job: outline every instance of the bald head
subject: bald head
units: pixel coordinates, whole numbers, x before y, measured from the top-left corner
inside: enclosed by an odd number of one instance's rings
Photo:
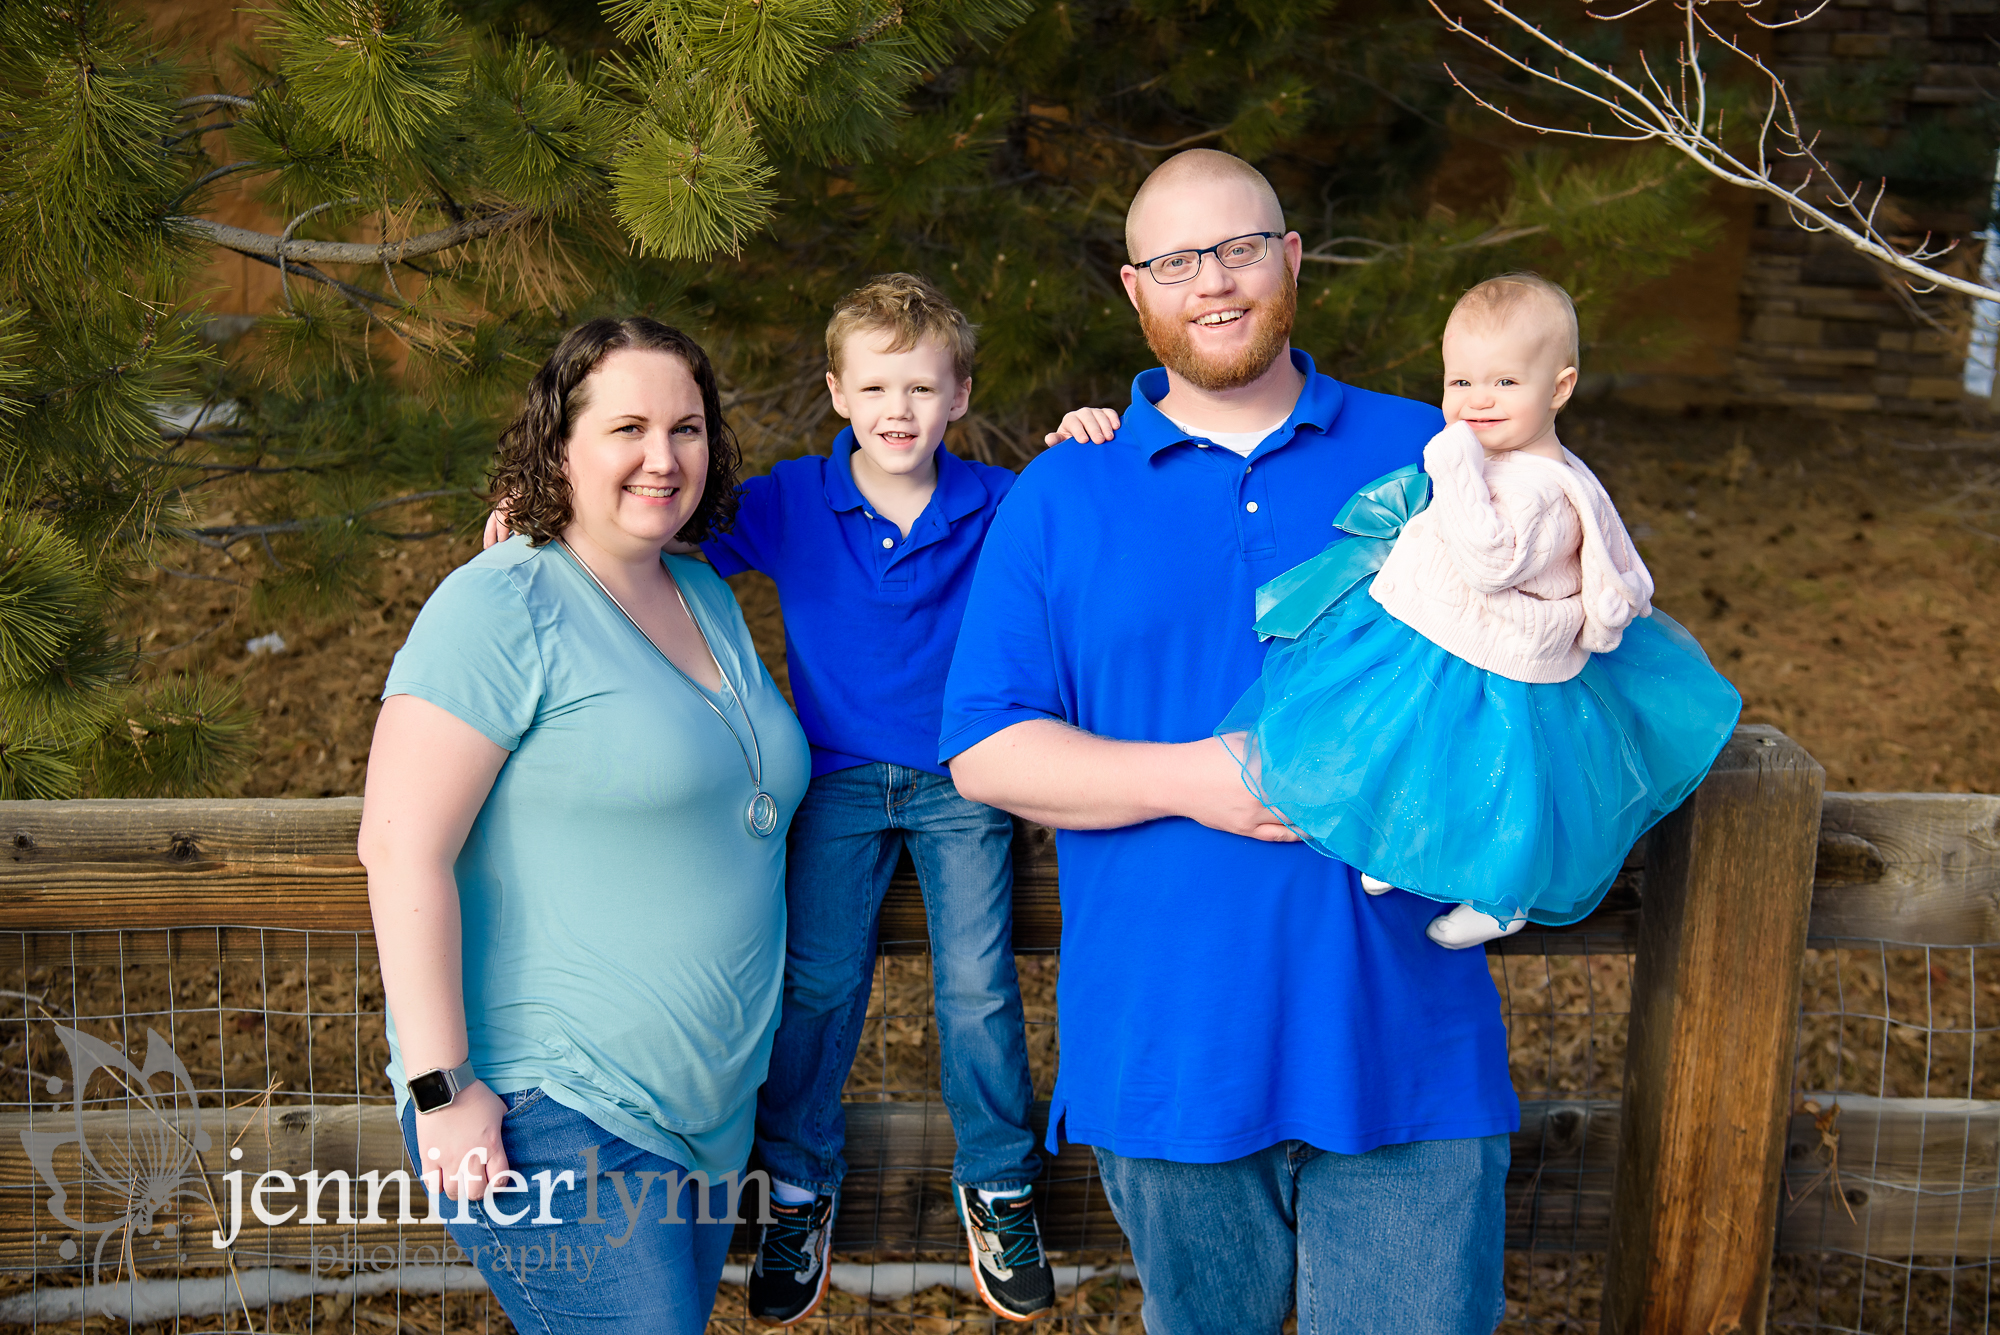
[[[1580,364],[1579,324],[1572,299],[1562,287],[1532,272],[1516,271],[1493,277],[1473,286],[1456,303],[1447,321],[1446,334],[1455,329],[1475,329],[1486,332],[1505,332],[1520,340],[1541,342],[1562,364],[1574,367]]]
[[[1190,149],[1167,159],[1149,175],[1135,195],[1126,215],[1126,239],[1129,260],[1136,262],[1168,250],[1202,244],[1185,234],[1189,228],[1212,231],[1215,220],[1228,218],[1236,229],[1208,239],[1212,241],[1256,231],[1285,232],[1282,210],[1275,192],[1265,177],[1241,158],[1211,149]]]

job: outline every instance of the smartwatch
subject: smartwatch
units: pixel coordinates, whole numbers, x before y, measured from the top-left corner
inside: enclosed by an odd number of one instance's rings
[[[478,1079],[469,1058],[453,1069],[435,1068],[408,1078],[406,1088],[418,1113],[425,1114],[439,1111],[451,1104],[458,1093]]]

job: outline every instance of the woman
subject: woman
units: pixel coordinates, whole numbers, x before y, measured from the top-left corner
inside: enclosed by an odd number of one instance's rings
[[[697,1204],[685,1174],[732,1175],[744,1162],[778,1011],[783,965],[785,829],[808,781],[805,737],[759,660],[729,588],[699,560],[660,553],[669,538],[695,543],[729,523],[738,453],[721,416],[714,372],[701,348],[681,332],[647,319],[595,320],[571,331],[533,380],[520,415],[503,435],[495,489],[517,498],[514,536],[452,573],[431,596],[391,668],[371,753],[360,837],[390,1014],[391,1075],[410,1155],[457,1205],[439,1205],[519,1330],[701,1332],[712,1304],[731,1227],[725,1185]]]

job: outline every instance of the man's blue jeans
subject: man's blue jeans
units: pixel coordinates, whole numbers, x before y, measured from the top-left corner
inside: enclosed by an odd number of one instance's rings
[[[1142,1314],[1148,1335],[1274,1335],[1296,1306],[1299,1335],[1490,1335],[1503,1314],[1504,1185],[1511,1152],[1507,1135],[1389,1145],[1357,1156],[1326,1152],[1293,1140],[1224,1164],[1189,1164],[1095,1152],[1106,1193],[1132,1248],[1144,1293]]]
[[[458,1223],[461,1202],[439,1200],[451,1239],[479,1268],[516,1331],[526,1335],[700,1335],[706,1329],[731,1236],[729,1182],[708,1187],[707,1224],[682,1166],[631,1144],[535,1089],[502,1095],[509,1108],[502,1121],[502,1143],[510,1167],[528,1181],[528,1189],[489,1198],[512,1223],[496,1218],[488,1199],[463,1202],[468,1222]],[[401,1121],[411,1161],[427,1168],[416,1141],[414,1105],[408,1105]],[[754,1190],[738,1198],[735,1208],[753,1219],[762,1197]],[[547,1208],[537,1174],[548,1174]],[[658,1222],[672,1212],[680,1222]]]
[[[787,880],[787,955],[781,1019],[757,1111],[757,1142],[762,1164],[775,1179],[824,1193],[837,1191],[845,1173],[842,1089],[854,1060],[872,986],[879,910],[902,849],[908,846],[921,884],[929,928],[943,1095],[958,1144],[952,1174],[960,1185],[998,1190],[1030,1184],[1042,1171],[1027,1118],[1031,1101],[1022,1007],[1012,951],[1011,820],[1004,812],[961,798],[949,778],[898,765],[876,763],[815,777],[790,827]]]

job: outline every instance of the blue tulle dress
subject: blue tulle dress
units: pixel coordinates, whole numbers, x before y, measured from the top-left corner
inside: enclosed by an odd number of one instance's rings
[[[1249,788],[1320,852],[1403,889],[1446,903],[1467,902],[1505,922],[1521,911],[1540,924],[1561,925],[1583,918],[1604,898],[1634,841],[1693,792],[1733,732],[1741,700],[1686,629],[1657,611],[1625,628],[1619,649],[1594,655],[1578,676],[1562,683],[1525,683],[1473,666],[1394,618],[1370,595],[1370,586],[1402,524],[1429,503],[1428,479],[1413,465],[1372,483],[1353,498],[1334,522],[1351,536],[1258,590],[1258,631],[1283,640],[1269,651],[1260,678],[1216,729],[1217,735],[1248,733],[1248,754],[1238,752]]]

